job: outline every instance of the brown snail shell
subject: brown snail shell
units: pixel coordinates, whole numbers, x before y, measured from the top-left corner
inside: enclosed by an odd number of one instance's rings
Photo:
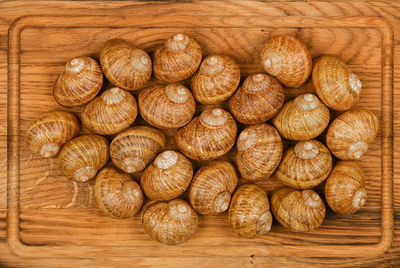
[[[113,162],[117,167],[128,173],[133,173],[141,171],[162,151],[165,149],[166,143],[165,135],[160,131],[154,128],[146,126],[136,126],[128,129],[117,135],[112,141],[110,147],[110,155]]]
[[[298,39],[292,36],[281,35],[277,36],[274,36],[267,40],[261,52],[261,60],[266,71],[266,72],[275,77],[284,85],[290,87],[298,87],[306,81],[310,75],[312,70],[312,59],[306,46]]]
[[[237,186],[238,178],[234,166],[228,162],[223,160],[217,160],[209,163],[198,170],[193,179],[189,189],[189,195],[190,203],[197,212],[204,215],[216,215],[222,213],[228,209],[232,194]]]
[[[144,51],[136,47],[130,41],[119,39],[113,39],[106,42],[103,46],[100,53],[100,62],[104,74],[112,84],[120,88],[128,90],[137,90],[146,84],[150,79],[152,71],[152,64],[150,56]]]
[[[333,211],[339,214],[344,214],[346,215],[354,213],[366,204],[367,194],[363,171],[357,162],[353,161],[339,161],[334,167],[325,184],[325,196],[329,206]]]
[[[310,189],[302,190],[298,190],[286,187],[275,190],[272,194],[271,199],[271,209],[276,220],[291,231],[300,232],[305,232],[313,230],[319,227],[322,223],[325,217],[326,211],[324,203],[318,194],[314,191]]]
[[[299,189],[308,189],[317,186],[327,178],[332,168],[332,157],[328,149],[321,143],[315,140],[310,140],[306,141],[300,141],[293,147],[288,149],[285,153],[274,175],[284,184],[291,187]]]
[[[29,125],[26,136],[27,143],[33,154],[43,157],[55,157],[63,145],[70,140],[78,135],[80,131],[80,123],[74,114],[63,111],[52,111],[40,115],[36,120]]]
[[[207,105],[210,104],[217,104],[223,102],[233,95],[239,85],[240,79],[240,71],[239,67],[233,59],[224,55],[210,55],[204,59],[200,66],[199,70],[193,77],[191,83],[191,89],[195,98],[199,103]]]
[[[76,181],[84,182],[90,180],[95,177],[96,173],[106,164],[109,158],[109,143],[107,139],[101,136],[95,135],[84,135],[73,139],[64,145],[58,157],[58,163],[61,173],[65,176]]]
[[[267,124],[260,124],[246,127],[240,134],[237,143],[237,147],[238,151],[236,157],[237,166],[241,176],[247,180],[266,179],[273,173],[279,164],[282,156],[283,148],[281,137],[275,129],[275,128]]]
[[[194,118],[191,122],[179,130],[175,135],[175,142],[178,149],[189,158],[196,160],[210,160],[218,158],[225,154],[234,146],[237,132],[237,128],[234,118],[226,111],[219,108],[214,108],[203,111],[199,116]]]
[[[191,162],[183,155],[175,151],[167,150],[158,155],[155,159],[154,162],[145,169],[141,177],[141,185],[146,195],[149,199],[158,201],[161,200],[170,200],[176,198],[182,194],[189,186],[193,176],[193,168]]]
[[[369,144],[373,143],[377,135],[379,124],[378,118],[376,117],[374,113],[366,109],[360,108],[354,108],[337,117],[331,124],[327,132],[326,140],[329,150],[338,158],[342,160],[353,160],[358,159],[367,152]]]
[[[284,92],[282,87],[276,79],[266,74],[260,74],[252,74],[245,80],[243,84],[232,97],[229,102],[229,109],[237,121],[244,124],[253,124],[265,122],[275,116],[276,114],[282,106],[284,101]]]
[[[94,197],[100,209],[107,215],[123,219],[131,217],[135,215],[141,207],[143,202],[143,195],[140,186],[134,181],[133,181],[129,175],[118,171],[113,168],[103,168],[96,177],[94,189]]]
[[[89,57],[77,57],[66,63],[64,71],[59,76],[55,82],[53,88],[53,96],[57,104],[67,107],[73,107],[80,106],[92,100],[101,89],[103,82],[103,74],[100,65],[93,59]]]
[[[198,217],[195,211],[186,201],[179,199],[175,199],[170,201],[152,201],[146,204],[142,213],[142,223],[145,231],[152,238],[163,244],[172,245],[183,243],[190,239],[196,231],[198,227]]]
[[[152,126],[163,129],[172,128],[178,128],[183,126],[190,122],[190,121],[194,115],[196,109],[196,105],[193,97],[190,91],[185,86],[178,84],[170,84],[168,85],[157,85],[149,87],[142,91],[138,96],[139,108],[141,116]]]
[[[177,82],[188,78],[194,74],[200,65],[202,58],[202,52],[200,46],[196,41],[185,34],[180,33],[169,38],[164,45],[156,50],[153,55],[153,68],[156,78],[162,80],[169,82]]]
[[[330,113],[328,108],[313,94],[305,94],[297,97],[293,100],[286,103],[273,120],[274,126],[284,138],[292,140],[307,140],[312,139],[320,135],[325,130],[328,125],[330,117]]]
[[[130,126],[135,121],[137,114],[137,106],[135,98],[128,92],[117,87],[114,87],[103,92],[101,96],[97,97],[84,108],[82,115],[82,123],[90,130],[98,134],[107,135],[117,134]]]
[[[362,88],[362,84],[357,75],[351,72],[345,63],[338,57],[331,55],[324,55],[317,59],[313,67],[312,78],[313,84],[320,99],[330,108],[341,111],[347,110],[354,106],[359,100]]]
[[[252,183],[248,183],[240,186],[235,192],[232,198],[229,210],[229,221],[235,233],[236,233],[245,238],[254,238],[264,234],[270,231],[272,223],[272,217],[267,196],[264,190],[257,185]]]

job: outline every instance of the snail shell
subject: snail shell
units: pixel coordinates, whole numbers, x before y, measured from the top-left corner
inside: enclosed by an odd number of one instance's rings
[[[152,71],[152,66],[151,59],[146,52],[136,47],[130,42],[126,40],[116,39],[112,39],[105,43],[100,53],[100,61],[104,74],[112,84],[120,88],[128,90],[137,90],[146,84],[150,79]]]
[[[179,199],[175,199],[170,201],[152,201],[146,204],[142,213],[142,223],[145,231],[152,238],[163,244],[172,245],[183,243],[190,239],[196,231],[198,227],[198,217],[195,211],[186,201]]]
[[[202,58],[202,54],[200,46],[195,40],[184,34],[180,33],[169,38],[164,45],[156,50],[153,55],[153,68],[156,78],[162,80],[169,82],[176,82],[188,78],[194,74],[200,65]]]
[[[140,112],[141,116],[151,125],[161,129],[174,128],[178,128],[183,126],[190,122],[195,113],[196,105],[193,97],[190,91],[182,85],[178,84],[170,84],[168,85],[157,85],[149,87],[141,92],[138,97]]]
[[[193,168],[191,162],[183,155],[175,151],[167,150],[158,155],[155,159],[154,162],[145,169],[141,177],[141,185],[147,197],[152,200],[170,200],[176,198],[184,192],[189,186],[193,176]]]
[[[240,71],[239,67],[233,59],[224,55],[210,55],[204,59],[200,66],[199,70],[193,77],[191,83],[191,88],[195,98],[199,103],[207,105],[208,104],[217,104],[223,102],[233,95],[239,85],[240,79]]]
[[[114,87],[103,92],[101,96],[97,97],[86,106],[82,114],[82,124],[95,133],[103,135],[110,135],[119,133],[130,126],[135,121],[137,114],[137,106],[135,98],[128,92],[117,87]]]
[[[275,190],[272,194],[271,199],[271,209],[275,218],[285,227],[292,231],[299,232],[305,232],[313,230],[319,227],[322,223],[325,217],[326,211],[324,203],[318,194],[314,191],[310,189],[304,190],[298,190],[286,187]]]
[[[379,122],[374,113],[366,109],[360,108],[354,108],[337,117],[331,124],[327,132],[326,140],[328,148],[338,158],[342,160],[353,160],[358,159],[368,151],[368,144],[373,143],[377,135],[379,126]]]
[[[298,87],[304,83],[310,75],[312,70],[312,60],[308,50],[304,44],[295,37],[283,35],[275,36],[267,40],[261,52],[261,60],[266,71],[266,72],[275,77],[283,84],[288,87]]]
[[[312,139],[320,135],[325,130],[328,125],[330,117],[330,113],[328,108],[313,94],[305,94],[297,97],[293,100],[286,103],[273,120],[274,125],[278,131],[284,138],[292,140],[307,140]]]
[[[249,76],[238,90],[232,97],[229,102],[229,109],[237,121],[244,124],[253,124],[265,122],[273,117],[279,110],[282,106],[284,101],[284,92],[282,87],[276,79],[266,74],[254,74]]]
[[[165,135],[160,131],[151,127],[145,126],[136,126],[130,128],[119,134],[112,140],[110,147],[110,155],[113,162],[117,167],[128,173],[133,173],[141,171],[162,151],[165,149],[166,143]]]
[[[317,59],[313,68],[312,77],[312,81],[318,95],[322,102],[332,109],[342,111],[347,110],[354,106],[359,100],[362,88],[362,84],[356,74],[352,73],[344,62],[338,57],[330,55],[325,55]]]
[[[92,100],[101,89],[103,82],[103,74],[100,65],[93,59],[89,57],[77,57],[66,63],[64,71],[59,76],[55,82],[53,88],[53,96],[57,104],[67,107],[73,107],[80,106]]]
[[[267,196],[264,190],[255,184],[249,183],[239,186],[233,195],[229,209],[229,221],[235,233],[236,233],[245,238],[254,238],[264,234],[270,231],[272,223],[272,217]]]
[[[219,108],[212,109],[206,110],[196,117],[188,124],[179,130],[175,135],[175,142],[178,149],[189,158],[196,160],[210,160],[218,158],[225,154],[234,146],[237,132],[237,128],[234,118],[226,111]]]
[[[321,143],[315,140],[311,140],[307,141],[300,141],[293,147],[286,151],[274,175],[284,184],[291,187],[299,189],[308,189],[317,186],[327,178],[332,168],[332,158],[328,149]]]
[[[33,154],[43,157],[55,157],[63,145],[70,140],[78,135],[80,131],[80,123],[74,114],[63,111],[52,111],[43,114],[29,125],[26,137],[27,143]]]
[[[283,147],[281,138],[275,128],[267,124],[260,124],[246,127],[240,134],[237,143],[238,152],[236,156],[236,163],[241,176],[247,180],[266,179],[273,173],[279,164],[282,156]]]
[[[357,162],[353,161],[341,161],[335,165],[325,184],[325,196],[329,206],[333,211],[339,214],[346,214],[346,215],[354,213],[364,206],[366,202],[367,196],[363,171]]]
[[[238,181],[238,178],[234,166],[228,162],[223,160],[218,160],[209,163],[198,170],[193,179],[189,189],[189,193],[190,203],[197,212],[204,215],[217,215],[227,210],[230,202],[231,196],[235,189]]]
[[[143,195],[139,185],[134,181],[133,181],[129,175],[118,171],[113,168],[103,168],[96,177],[94,189],[94,197],[100,209],[107,215],[123,219],[131,217],[135,215],[141,207],[143,202]]]
[[[106,164],[109,158],[109,143],[107,139],[101,136],[95,135],[84,135],[73,139],[64,145],[58,157],[58,163],[60,171],[63,175],[76,181],[84,182],[90,180],[95,177],[96,173]]]

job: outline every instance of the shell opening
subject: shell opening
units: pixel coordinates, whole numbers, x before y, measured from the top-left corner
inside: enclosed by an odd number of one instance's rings
[[[301,193],[302,198],[307,205],[312,208],[318,208],[322,206],[323,204],[322,200],[317,193],[312,190],[303,190]]]
[[[164,151],[164,152],[158,155],[154,162],[154,163],[157,168],[165,170],[176,165],[178,161],[178,155],[175,151],[167,150],[169,151]]]
[[[239,138],[237,143],[237,147],[239,151],[243,151],[247,150],[255,145],[258,139],[257,133],[252,129],[250,128],[244,130],[240,133]]]
[[[201,113],[200,117],[200,121],[207,126],[215,127],[224,125],[228,120],[228,114],[223,109],[217,108],[213,108],[215,109],[210,109],[205,111]]]
[[[184,34],[177,34],[167,40],[165,45],[169,50],[174,51],[178,51],[185,50],[187,46],[188,46],[190,42],[190,38]]]
[[[140,193],[135,182],[128,180],[123,183],[121,193],[122,191],[122,195],[125,200],[135,200],[140,197]]]
[[[270,79],[267,75],[263,74],[256,74],[248,77],[244,82],[242,87],[246,89],[247,91],[252,92],[259,92],[268,89],[270,86]]]
[[[265,212],[261,214],[256,223],[256,227],[257,233],[265,233],[270,231],[271,230],[272,222],[272,216],[270,212],[271,211],[265,211]]]
[[[125,91],[117,87],[115,87],[105,91],[102,95],[102,97],[105,103],[110,105],[114,104],[118,104],[122,102],[126,95]]]
[[[355,193],[353,197],[352,204],[354,208],[358,209],[364,206],[366,202],[366,195],[367,197],[366,190],[363,188],[361,188]]]
[[[66,71],[74,73],[78,73],[82,71],[85,65],[85,60],[82,58],[75,58],[73,59],[67,63],[65,67]]]
[[[274,53],[267,53],[264,57],[263,63],[265,68],[267,72],[268,73],[274,76],[279,75],[281,72],[282,65],[282,61],[280,56]]]
[[[213,203],[213,208],[214,212],[218,214],[223,212],[227,210],[228,209],[231,197],[231,193],[229,191],[225,191],[225,192],[220,193],[215,199]]]
[[[96,175],[97,171],[93,166],[85,166],[75,171],[73,175],[74,180],[78,181],[83,182],[87,181],[91,179]]]
[[[294,101],[297,105],[302,111],[311,111],[316,109],[320,104],[320,102],[318,98],[313,94],[312,94],[306,93],[308,94],[299,95],[301,96],[296,97]]]
[[[362,87],[362,84],[357,75],[353,73],[350,73],[349,78],[349,83],[350,87],[355,93],[359,95],[361,91]]]
[[[146,164],[142,158],[134,156],[133,156],[125,158],[122,162],[122,168],[125,172],[130,173],[134,173],[143,170],[146,166]]]
[[[364,141],[357,141],[349,146],[347,152],[347,154],[348,158],[353,159],[358,159],[366,153],[368,149],[368,143]]]
[[[181,104],[186,103],[189,99],[189,92],[185,86],[178,84],[170,84],[165,87],[165,93],[168,99],[172,102],[177,104]]]
[[[46,143],[48,144],[43,144],[40,150],[40,155],[43,157],[50,158],[48,157],[53,157],[57,155],[60,149],[60,146],[56,143]]]
[[[297,158],[299,158],[305,160],[312,159],[318,156],[318,155],[320,151],[318,146],[315,142],[309,141],[301,141],[296,144],[294,148],[294,152]]]

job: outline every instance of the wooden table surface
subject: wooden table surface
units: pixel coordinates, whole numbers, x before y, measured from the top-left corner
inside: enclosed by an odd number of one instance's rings
[[[246,257],[194,257],[185,263],[193,267],[274,267],[278,266],[289,267],[332,266],[343,267],[347,266],[390,267],[400,266],[400,143],[400,44],[400,2],[392,1],[366,2],[362,1],[342,2],[289,1],[283,12],[277,3],[237,2],[228,5],[210,2],[176,3],[156,2],[158,3],[124,1],[120,2],[102,1],[84,1],[80,2],[58,1],[0,1],[0,154],[1,158],[0,163],[0,267],[53,267],[92,266],[100,267],[119,266],[160,266],[179,267],[181,263],[181,258],[168,258],[168,263],[162,258],[135,258],[134,264],[130,257],[78,258],[66,258],[58,259],[54,258],[32,259],[19,257],[13,254],[6,243],[7,191],[7,99],[8,77],[7,73],[8,47],[8,31],[11,24],[18,18],[24,15],[31,14],[51,15],[55,14],[94,15],[102,15],[101,10],[108,13],[123,10],[124,16],[133,16],[138,7],[150,14],[155,5],[164,6],[166,10],[183,9],[194,10],[201,5],[206,5],[211,9],[216,9],[216,16],[221,12],[229,12],[234,15],[240,15],[250,10],[255,13],[261,10],[270,10],[283,13],[283,15],[310,16],[379,16],[385,18],[394,34],[394,237],[392,246],[383,256],[364,258],[332,258],[327,251],[325,257],[261,257],[253,255]]]

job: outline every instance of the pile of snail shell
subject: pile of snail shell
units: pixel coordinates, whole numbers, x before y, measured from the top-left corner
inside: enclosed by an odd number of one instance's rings
[[[44,158],[57,157],[60,171],[64,176],[78,182],[94,181],[94,197],[99,208],[105,215],[123,219],[131,217],[140,211],[144,230],[150,237],[162,243],[171,245],[185,242],[193,236],[198,228],[199,215],[217,215],[225,212],[234,233],[246,238],[254,238],[269,232],[274,219],[291,231],[304,232],[316,229],[322,224],[326,213],[325,202],[337,214],[352,214],[365,205],[367,196],[365,176],[357,160],[364,156],[377,135],[379,124],[377,117],[370,110],[354,107],[359,101],[362,85],[356,74],[337,56],[323,55],[313,61],[306,46],[297,38],[285,35],[271,36],[261,50],[260,59],[266,72],[252,74],[243,79],[238,65],[232,58],[225,55],[209,55],[203,59],[201,46],[192,38],[180,32],[169,38],[151,56],[127,40],[115,39],[106,42],[99,53],[99,61],[89,57],[78,57],[69,61],[55,82],[52,93],[55,101],[64,109],[41,114],[27,129],[27,142],[33,154]],[[284,87],[299,88],[307,82],[312,84],[313,91],[285,99]],[[284,186],[267,194],[256,182],[267,180],[275,176]],[[325,201],[313,188],[322,184],[325,190]],[[81,106],[80,119],[69,110]],[[91,135],[80,135],[81,125],[90,131]],[[175,145],[169,145],[165,133],[173,136]],[[330,109],[338,111],[340,115],[333,119]],[[112,86],[103,88],[104,76]],[[196,114],[196,104],[203,104],[201,111]],[[285,143],[295,145],[284,150]]]

